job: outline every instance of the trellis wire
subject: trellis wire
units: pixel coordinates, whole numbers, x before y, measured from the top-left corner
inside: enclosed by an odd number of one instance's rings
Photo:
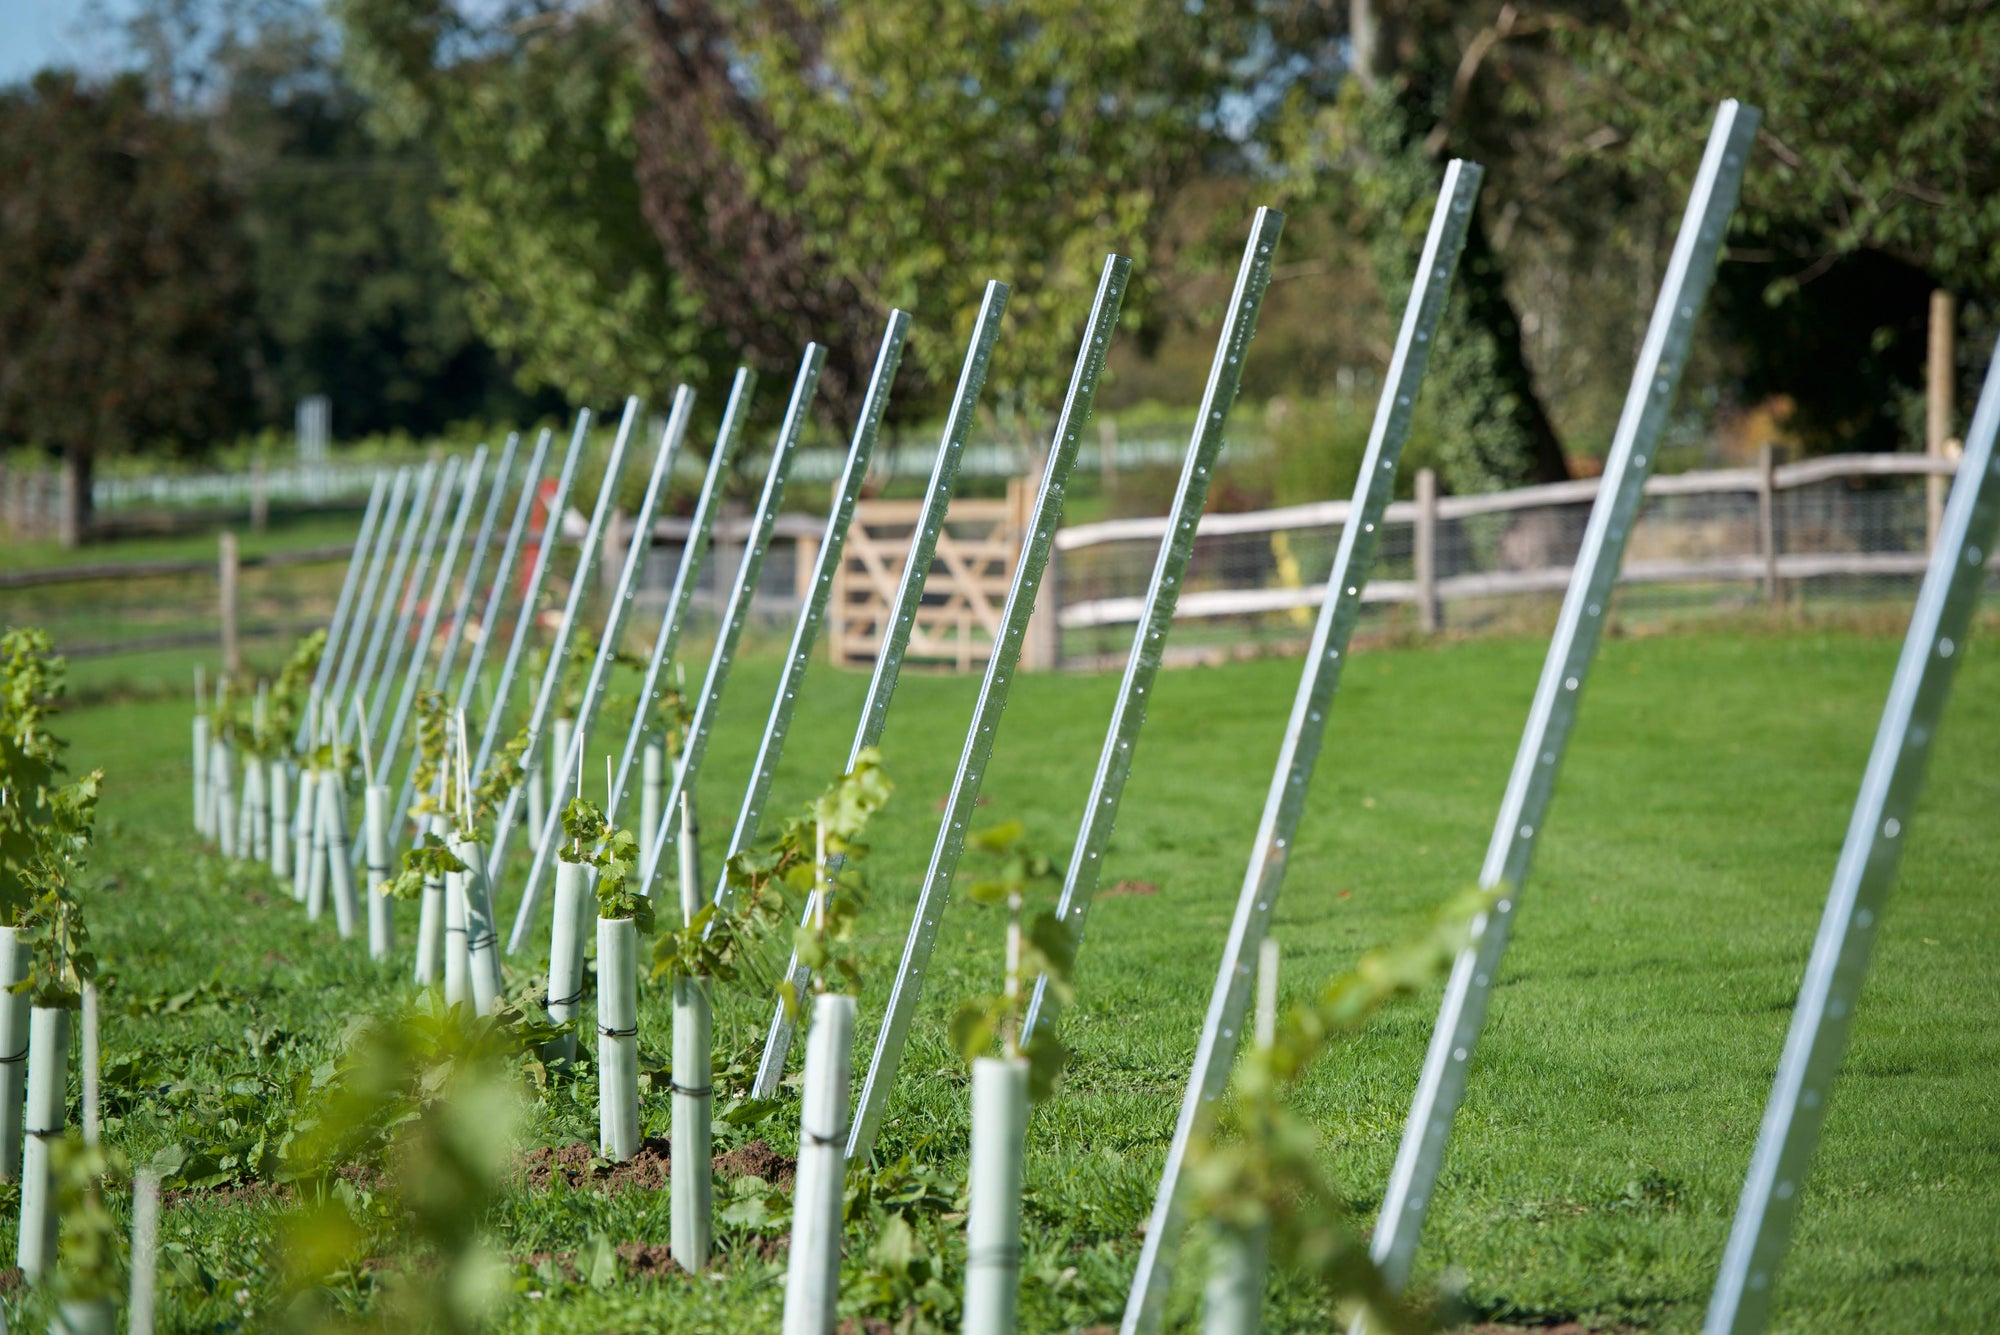
[[[666,607],[649,654],[634,713],[608,797],[606,815],[614,825],[618,821],[633,764],[643,751],[652,715],[662,695],[662,672],[674,656],[702,565],[705,560],[722,489],[739,443],[756,382],[755,372],[739,367],[734,377]]]
[[[1329,578],[1330,595],[1322,606],[1293,705],[1167,1155],[1122,1323],[1123,1335],[1158,1330],[1183,1221],[1179,1199],[1180,1176],[1189,1142],[1203,1110],[1222,1093],[1249,998],[1253,965],[1286,869],[1287,850],[1300,818],[1351,636],[1361,614],[1362,594],[1379,545],[1381,517],[1392,496],[1396,466],[1409,435],[1415,404],[1464,239],[1483,168],[1456,159],[1448,165],[1422,250],[1356,484],[1350,512]]]
[[[470,773],[476,783],[488,767],[499,730],[504,722],[515,676],[536,622],[535,612],[558,539],[558,530],[576,475],[592,417],[589,408],[579,412],[546,519],[527,587],[523,592],[514,630],[482,731],[481,741]],[[474,674],[469,672],[465,687],[461,691],[462,701],[469,694]]]
[[[418,654],[420,646],[411,646],[410,630],[425,589],[431,566],[436,558],[440,531],[454,492],[468,471],[455,455],[447,460],[434,494],[431,511],[420,547],[398,602],[397,618],[383,658],[372,681],[372,696],[362,730],[372,741],[379,726],[405,650]],[[483,469],[484,447],[480,446],[476,458]],[[456,507],[459,514],[468,513],[468,501]],[[355,699],[361,695],[358,684]]]
[[[640,832],[646,851],[642,859],[639,892],[651,896],[662,860],[676,846],[680,828],[678,816],[683,791],[690,791],[702,760],[771,537],[793,457],[803,431],[825,359],[824,347],[809,342],[803,355],[760,498],[712,652],[709,667],[664,804],[662,821],[654,832]]]
[[[849,1160],[865,1159],[881,1121],[948,894],[992,748],[1060,514],[1066,482],[1077,453],[1078,434],[1089,419],[1130,272],[1131,260],[1114,254],[1106,258],[1034,508],[988,662],[931,859],[924,878],[847,1147]]]
[[[1609,606],[1619,566],[1717,262],[1762,112],[1728,99],[1718,109],[1604,469],[1603,480],[1550,646],[1480,876],[1481,887],[1502,892],[1491,910],[1474,920],[1471,942],[1455,960],[1371,1244],[1371,1252],[1392,1289],[1407,1283],[1453,1121],[1532,858]]]
[[[1937,731],[2000,523],[2000,471],[1994,467],[1995,436],[2000,430],[2000,345],[1996,347],[1965,443],[1961,462],[1885,705],[1803,980],[1704,1325],[1706,1335],[1755,1335],[1767,1327],[1777,1271],[1788,1246],[1800,1196],[1866,973],[1877,924],[1886,905]]]
[[[370,689],[390,623],[401,600],[404,578],[424,520],[426,508],[439,472],[438,464],[428,462],[420,469],[393,559],[374,603],[369,640],[356,673],[348,684],[350,692],[338,692],[328,697],[327,705],[338,717],[335,722],[335,738],[343,747],[349,740],[350,712],[345,709],[346,700],[363,698]]]
[[[388,499],[378,519],[374,545],[360,592],[350,611],[341,652],[341,662],[330,685],[322,690],[316,681],[310,697],[315,701],[339,699],[344,695],[358,659],[366,627],[372,619],[378,587],[395,540],[395,533],[414,473],[409,466],[396,469]],[[310,749],[316,737],[311,730],[312,713],[309,709],[306,736],[301,746]]]
[[[331,674],[334,657],[340,650],[349,628],[349,618],[361,574],[370,557],[375,532],[389,488],[391,474],[378,471],[371,488],[370,495],[343,580],[311,686],[312,693],[322,693]],[[309,720],[301,716],[293,743],[294,750],[303,750],[306,745]]]
[[[648,484],[635,519],[635,526],[584,693],[556,772],[564,776],[581,773],[593,721],[607,691],[639,575],[651,546],[656,506],[679,454],[693,410],[695,393],[683,384],[676,391]],[[539,893],[541,881],[560,844],[563,804],[552,796],[539,831],[515,929],[516,939]],[[509,940],[509,953],[515,948],[515,940]]]
[[[579,548],[578,562],[549,652],[549,656],[527,726],[527,745],[520,758],[523,773],[532,772],[540,760],[540,746],[566,665],[569,643],[574,633],[612,511],[627,449],[639,415],[640,400],[632,395],[626,401],[589,525]],[[504,872],[506,844],[524,793],[520,783],[511,789],[497,817],[487,866],[489,884],[496,882]],[[552,529],[547,538],[552,542],[555,535]]]
[[[968,433],[973,423],[1011,289],[1004,282],[988,281],[945,424],[883,642],[879,650],[846,768],[851,772],[862,751],[879,743],[939,537],[945,522]],[[752,1096],[773,1098],[782,1078],[795,1027],[782,1001],[775,1004]],[[793,952],[785,975],[793,982],[796,996],[805,996],[811,973]],[[804,911],[809,918],[814,908],[809,902]]]
[[[468,711],[533,505],[553,432],[542,429],[522,477],[521,486],[507,539],[490,585],[452,716]],[[473,564],[468,569],[467,582],[460,601],[460,613],[467,611],[490,533],[493,516],[505,490],[512,450],[518,438],[511,433]],[[390,808],[390,829],[394,831],[405,818],[414,797],[415,774],[421,757],[414,737],[395,805]],[[430,689],[441,693],[448,688],[464,617],[455,616],[455,629],[440,661]]]
[[[783,751],[796,706],[796,697],[807,670],[860,490],[866,479],[907,334],[910,316],[900,310],[891,310],[850,446],[846,466],[832,499],[819,545],[810,591],[800,609],[750,775],[724,857],[725,866],[713,896],[719,905],[728,891],[726,861],[755,839],[775,769]]]
[[[1146,711],[1146,699],[1158,674],[1183,579],[1194,547],[1196,523],[1206,504],[1211,479],[1271,273],[1285,215],[1260,207],[1254,216],[1171,509],[1110,721],[1056,911],[1073,943],[1080,944],[1086,914],[1097,885]],[[1050,1002],[1047,976],[1037,976],[1023,1025],[1023,1036],[1031,1036]]]

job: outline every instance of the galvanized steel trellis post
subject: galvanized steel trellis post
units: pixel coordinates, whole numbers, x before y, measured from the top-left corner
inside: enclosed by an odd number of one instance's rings
[[[785,486],[824,363],[825,349],[815,343],[807,345],[772,456],[762,493],[711,656],[708,670],[664,804],[661,823],[653,833],[640,832],[645,847],[639,883],[639,892],[651,896],[662,861],[677,846],[681,823],[679,816],[683,792],[691,791],[733,661],[785,490]]]
[[[1699,313],[1712,281],[1761,112],[1730,99],[1718,109],[1624,407],[1480,875],[1480,885],[1501,895],[1474,923],[1471,942],[1454,963],[1370,1249],[1393,1289],[1406,1283],[1486,1010],[1587,676],[1600,638],[1629,532],[1636,518]]]
[[[840,479],[837,483],[818,549],[811,588],[798,617],[725,856],[725,861],[755,839],[775,769],[781,757],[796,706],[796,697],[808,667],[859,493],[867,474],[907,335],[909,316],[900,310],[891,310]],[[715,901],[721,904],[728,887],[726,867],[715,890]]]
[[[316,701],[336,701],[344,695],[357,662],[365,635],[364,628],[372,621],[379,585],[395,541],[395,533],[413,475],[412,469],[406,466],[396,471],[388,499],[378,520],[375,549],[371,555],[360,593],[350,612],[340,665],[330,685],[321,691],[316,684],[312,699]],[[312,748],[318,741],[314,711],[308,710],[305,747]]]
[[[879,743],[940,534],[944,526],[967,435],[975,416],[1011,289],[1004,283],[989,280],[950,407],[892,609],[881,642],[846,767],[850,772],[863,751]],[[773,1098],[781,1080],[795,1028],[781,1000],[775,1005],[752,1097]],[[785,972],[800,997],[805,995],[811,974],[794,952]],[[814,908],[809,902],[804,912],[809,916]]]
[[[995,738],[1060,515],[1068,475],[1076,457],[1079,433],[1089,419],[1130,272],[1131,260],[1114,254],[1106,258],[1013,581],[994,641],[930,863],[925,874],[848,1143],[850,1161],[866,1157],[883,1116],[950,887]]]
[[[522,476],[521,487],[508,537],[491,581],[453,717],[468,709],[533,503],[552,434],[546,427],[541,431]],[[451,631],[431,683],[431,690],[441,693],[447,689],[493,527],[511,475],[511,462],[519,437],[510,433],[458,606]],[[392,828],[406,817],[414,797],[415,774],[420,760],[420,749],[414,737],[397,797],[388,817]]]
[[[316,695],[322,693],[331,675],[334,658],[342,647],[360,578],[374,547],[374,537],[390,483],[390,473],[383,471],[377,473],[343,580],[311,686],[311,692]],[[302,715],[293,743],[294,751],[306,748],[309,720]]]
[[[411,625],[423,596],[431,565],[436,558],[439,534],[455,488],[467,471],[455,455],[447,461],[434,495],[431,512],[415,562],[409,574],[385,657],[375,676],[372,696],[365,723],[366,735],[372,740],[376,735],[405,650],[417,653],[422,647],[410,645]],[[460,502],[458,514],[468,513],[468,502]],[[477,453],[477,461],[483,469],[484,446]]]
[[[370,689],[390,623],[401,600],[405,574],[425,516],[425,509],[439,470],[435,463],[427,463],[420,469],[394,557],[375,603],[369,639],[356,674],[348,684],[352,694],[337,692],[326,700],[326,707],[340,716],[334,720],[334,737],[344,747],[349,741],[352,713],[346,706],[348,700],[362,698]]]
[[[2000,346],[1996,346],[1892,683],[1818,929],[1706,1318],[1705,1335],[1755,1335],[1768,1325],[1773,1293],[1832,1086],[1842,1060],[1880,917],[1886,905],[1928,762],[2000,524],[2000,469],[1995,468],[1995,437],[2000,431]]]
[[[614,440],[592,517],[579,549],[579,556],[527,727],[527,745],[520,758],[523,773],[532,772],[539,760],[541,743],[566,665],[568,646],[592,581],[592,574],[612,510],[624,460],[641,407],[638,397],[628,397]],[[487,870],[489,885],[497,884],[504,870],[506,845],[524,789],[519,783],[511,789],[496,819]]]
[[[445,551],[425,602],[423,618],[414,641],[388,733],[381,749],[383,774],[388,771],[400,749],[402,737],[449,589],[464,535],[483,477],[487,449],[481,444],[465,472],[460,499],[445,546]],[[366,840],[353,840],[350,852],[351,865],[359,869],[366,854]],[[506,485],[504,467],[495,483],[495,494]],[[372,724],[365,736],[374,737]]]
[[[737,447],[756,381],[755,373],[746,367],[737,370],[726,405],[669,598],[649,656],[627,738],[615,773],[606,809],[607,821],[617,824],[633,765],[643,751],[652,715],[662,695],[662,672],[673,656],[708,548],[722,488]]]
[[[1254,216],[1174,500],[1148,588],[1056,910],[1073,943],[1080,943],[1086,914],[1098,882],[1146,710],[1146,699],[1159,669],[1215,465],[1224,443],[1225,425],[1236,396],[1245,359],[1271,277],[1274,252],[1282,232],[1284,214],[1260,207]],[[1022,1030],[1031,1037],[1051,1001],[1046,976],[1036,978]]]
[[[499,730],[504,722],[514,680],[536,621],[535,611],[558,540],[561,518],[565,511],[588,434],[591,412],[583,408],[578,415],[554,492],[546,512],[544,527],[527,585],[524,590],[508,650],[483,727],[480,745],[470,771],[474,782],[478,782],[489,765]],[[465,702],[472,680],[470,673],[461,694],[461,703]]]
[[[1122,1323],[1124,1335],[1158,1329],[1183,1226],[1178,1183],[1190,1139],[1203,1112],[1223,1091],[1249,1001],[1256,959],[1286,869],[1289,845],[1296,831],[1351,637],[1361,613],[1363,590],[1379,547],[1381,519],[1392,497],[1395,476],[1482,174],[1479,165],[1455,160],[1447,166],[1383,387],[1354,493],[1328,578],[1327,589],[1299,684],[1171,1141]]]
[[[656,506],[680,451],[693,410],[695,393],[684,384],[677,389],[659,445],[646,492],[635,517],[635,527],[579,709],[574,718],[566,751],[558,759],[557,775],[564,777],[580,773],[596,711],[601,707],[638,580],[651,544]],[[561,841],[563,803],[559,792],[552,794],[537,841],[509,951],[514,950],[545,874]]]

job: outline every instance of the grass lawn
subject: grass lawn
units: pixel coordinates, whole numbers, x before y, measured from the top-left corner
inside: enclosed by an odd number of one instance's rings
[[[1418,1281],[1458,1291],[1468,1320],[1696,1330],[1899,641],[1883,635],[1748,632],[1609,641],[1593,679],[1433,1213]],[[1814,1168],[1776,1313],[1780,1330],[1969,1331],[2000,1329],[2000,1039],[1992,1022],[2000,876],[2000,661],[1981,638],[1963,669]],[[1067,1024],[1077,1064],[1030,1126],[1023,1330],[1055,1332],[1116,1321],[1297,675],[1295,660],[1265,660],[1162,676],[1107,872]],[[185,705],[158,701],[94,705],[65,719],[77,761],[109,770],[93,932],[115,986],[106,997],[109,1135],[140,1162],[170,1143],[199,1148],[286,1122],[300,1077],[333,1054],[348,1015],[408,996],[407,967],[379,968],[304,915],[264,877],[199,852],[188,830]],[[1289,992],[1346,967],[1364,947],[1406,934],[1476,873],[1542,656],[1540,641],[1506,639],[1358,653],[1348,673],[1276,918]],[[883,746],[898,792],[874,828],[859,1061],[864,1064],[975,689],[971,679],[908,676]],[[998,984],[999,919],[961,902],[944,925],[880,1151],[893,1179],[962,1191],[968,1082],[943,1033],[956,1002]],[[521,1268],[504,1331],[775,1330],[783,1261],[760,1259],[749,1223],[724,1223],[716,1274],[575,1285]],[[1022,675],[985,789],[993,819],[1021,817],[1046,851],[1068,851],[1116,678]],[[1312,1072],[1301,1096],[1363,1226],[1384,1184],[1436,1005],[1435,992],[1389,1013]],[[177,1198],[162,1224],[173,1275],[162,1329],[226,1331],[269,1324],[284,1293],[269,1242],[286,1207],[283,1195],[242,1191]],[[516,1186],[488,1222],[510,1256],[667,1238],[665,1193]],[[707,858],[719,858],[777,669],[756,658],[740,665],[700,785]],[[770,811],[804,800],[842,759],[866,679],[820,668],[811,681]],[[529,1116],[534,1144],[594,1138],[592,1084],[557,1080]],[[849,1311],[894,1318],[904,1306],[869,1235],[847,1238]],[[725,990],[717,1002],[718,1065],[754,1061],[768,1001]],[[1278,1276],[1272,1282],[1267,1329],[1324,1331],[1334,1318],[1312,1277]],[[917,1232],[956,1293],[964,1255],[959,1223],[947,1218]],[[642,1046],[665,1054],[667,999],[642,988]],[[790,1154],[797,1122],[791,1104],[756,1131]],[[1201,1261],[1182,1263],[1175,1321],[1190,1321]],[[666,1134],[667,1096],[645,1096],[646,1132]],[[545,931],[510,983],[534,977]],[[368,1302],[366,1274],[342,1290],[346,1302]],[[519,872],[497,894],[510,920]]]

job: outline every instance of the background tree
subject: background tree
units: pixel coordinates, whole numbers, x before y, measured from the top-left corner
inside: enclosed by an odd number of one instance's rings
[[[144,82],[128,75],[95,88],[68,74],[44,72],[27,88],[0,91],[0,277],[0,435],[59,453],[63,464],[62,540],[74,546],[87,532],[93,458],[141,441],[191,446],[230,429],[243,411],[249,285],[246,252],[235,229],[236,207],[219,180],[215,158],[197,129],[148,109]]]

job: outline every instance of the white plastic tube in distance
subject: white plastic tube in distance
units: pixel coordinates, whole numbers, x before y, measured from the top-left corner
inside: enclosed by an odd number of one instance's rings
[[[364,816],[365,892],[368,912],[370,958],[379,960],[388,958],[394,950],[393,904],[389,897],[381,892],[382,885],[391,879],[389,844],[389,805],[391,796],[387,785],[375,784],[367,786],[364,795]]]
[[[637,1081],[636,959],[637,947],[636,924],[632,918],[604,919],[597,920],[600,1150],[607,1159],[623,1162],[637,1152],[639,1144],[639,1107]]]
[[[211,779],[214,786],[214,809],[212,813],[215,826],[215,838],[220,852],[227,857],[235,857],[238,851],[236,845],[237,822],[236,801],[232,776],[232,758],[230,749],[225,742],[217,741],[212,748],[210,765]]]
[[[639,829],[643,831],[657,830],[662,819],[665,791],[666,759],[664,740],[657,731],[648,734],[643,746],[642,757],[641,814]]]
[[[296,822],[291,789],[291,772],[289,762],[281,757],[272,761],[270,767],[271,814],[270,821],[270,867],[274,875],[282,881],[290,878],[292,874]]]
[[[454,838],[451,852],[468,867],[460,876],[460,892],[463,898],[463,921],[469,988],[476,1013],[489,1016],[496,1011],[502,988],[502,980],[489,879],[484,872],[482,848],[476,838],[462,835]]]
[[[443,987],[446,1005],[464,1003],[470,1000],[470,965],[467,941],[463,872],[447,872],[443,877],[444,933]]]
[[[294,899],[303,904],[310,903],[310,884],[313,864],[312,851],[313,830],[317,820],[317,799],[315,791],[318,780],[317,770],[306,769],[301,772],[292,830],[293,846],[292,876]]]
[[[670,1161],[671,1255],[676,1264],[691,1272],[705,1268],[709,1256],[712,1215],[712,1012],[705,979],[681,978],[673,986],[671,1149]]]
[[[357,929],[358,909],[346,825],[346,792],[338,774],[329,774],[318,786],[326,861],[325,874],[333,905],[338,935],[343,940],[351,939]]]
[[[24,1147],[17,1263],[26,1278],[35,1279],[56,1262],[57,1224],[50,1164],[51,1145],[64,1134],[70,1012],[58,1007],[31,1007],[26,1112],[26,1139]]]
[[[977,1058],[972,1065],[972,1126],[968,1221],[968,1248],[963,1329],[967,1335],[1014,1335],[1019,1288],[1021,1199],[1028,1101],[1029,1066],[1025,1059]]]
[[[33,951],[18,927],[0,927],[0,1180],[12,1180],[18,1177],[22,1160],[23,1115],[27,1066],[30,1046],[29,1029],[30,998],[25,991],[17,993],[11,990],[28,976]]]
[[[547,1008],[551,1020],[558,1024],[571,1024],[579,1019],[584,988],[583,973],[585,935],[596,915],[590,892],[593,869],[586,864],[559,860],[556,868]],[[550,1041],[544,1052],[545,1059],[552,1061],[574,1061],[579,1047],[574,1029]]]
[[[50,1335],[116,1335],[115,1305],[110,1298],[93,1299],[66,1299],[59,1302],[48,1327]]]
[[[438,876],[427,876],[422,886],[414,974],[414,981],[420,986],[428,986],[438,980],[441,963],[446,953],[445,932],[446,906],[444,878]],[[417,842],[421,844],[424,835],[437,831],[439,820],[433,814],[419,817]]]
[[[315,776],[309,826],[310,832],[307,872],[306,908],[308,921],[317,921],[325,911],[328,879],[328,824],[326,818],[327,798],[338,785],[338,778],[330,772],[321,772]]]
[[[209,768],[211,752],[210,721],[206,714],[197,713],[192,722],[193,796],[193,814],[195,829],[204,838],[210,835],[210,783]]]
[[[261,862],[268,858],[269,812],[267,795],[265,762],[260,756],[250,755],[245,760],[242,788],[241,821],[238,839],[239,854],[249,860]]]
[[[807,1041],[800,1139],[782,1329],[784,1335],[830,1335],[834,1327],[841,1253],[845,1151],[848,1125],[855,1001],[851,996],[825,995],[817,996]]]

